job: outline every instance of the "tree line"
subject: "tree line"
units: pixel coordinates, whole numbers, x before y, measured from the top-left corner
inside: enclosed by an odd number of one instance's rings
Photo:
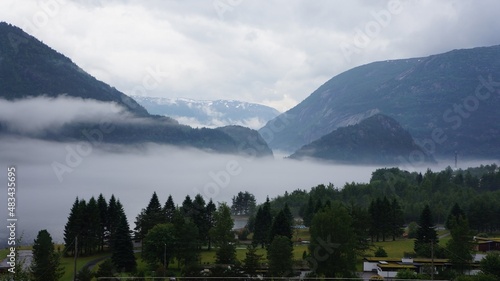
[[[93,197],[88,200],[76,198],[70,210],[67,223],[64,228],[64,240],[65,248],[64,253],[68,256],[86,256],[105,251],[112,251],[111,260],[115,268],[120,271],[131,272],[135,271],[137,265],[133,251],[133,244],[131,232],[123,206],[120,201],[116,199],[113,194],[108,202],[101,193],[97,200]]]
[[[405,224],[418,221],[420,213],[427,204],[432,208],[433,219],[439,224],[443,224],[449,212],[455,203],[459,203],[468,217],[470,227],[477,232],[491,232],[500,231],[500,170],[497,165],[493,164],[473,168],[453,170],[449,167],[439,172],[434,172],[428,169],[425,173],[403,171],[398,168],[388,168],[378,169],[373,172],[369,183],[347,183],[340,189],[331,184],[312,187],[309,191],[298,189],[275,198],[271,202],[271,208],[273,212],[282,208],[286,202],[294,215],[302,217],[306,226],[311,222],[311,215],[320,203],[327,200],[334,201],[340,201],[348,205],[356,205],[368,209],[374,199],[387,197],[390,203],[395,199],[400,205],[402,218]]]

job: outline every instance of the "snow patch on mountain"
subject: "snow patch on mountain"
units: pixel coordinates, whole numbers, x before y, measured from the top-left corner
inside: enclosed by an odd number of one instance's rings
[[[258,129],[264,126],[267,122],[280,114],[276,109],[263,105],[235,100],[196,100],[184,98],[169,98],[155,97],[133,96],[136,101],[144,107],[152,114],[168,116],[177,119],[180,123],[195,127],[205,127],[212,128],[230,125],[238,125],[247,127],[253,129]]]

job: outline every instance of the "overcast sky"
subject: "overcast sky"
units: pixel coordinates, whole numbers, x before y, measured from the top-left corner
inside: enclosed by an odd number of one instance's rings
[[[326,0],[322,1],[274,0],[261,1],[239,0],[55,0],[0,0],[0,20],[19,26],[53,48],[69,57],[82,68],[97,78],[128,94],[199,99],[236,99],[270,105],[281,111],[291,108],[332,77],[353,67],[374,61],[430,55],[456,49],[500,44],[500,0],[460,0],[340,1]]]

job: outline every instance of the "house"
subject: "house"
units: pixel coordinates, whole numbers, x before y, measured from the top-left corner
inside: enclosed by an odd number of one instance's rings
[[[499,251],[500,251],[500,238],[492,238],[474,237],[475,245],[475,250],[480,252]]]
[[[363,264],[363,270],[366,272],[372,272],[376,273],[380,276],[386,278],[394,278],[399,270],[408,269],[415,271],[417,273],[427,273],[433,267],[436,274],[442,271],[451,265],[447,259],[413,258],[404,258],[400,259],[398,258],[376,257],[365,257]]]

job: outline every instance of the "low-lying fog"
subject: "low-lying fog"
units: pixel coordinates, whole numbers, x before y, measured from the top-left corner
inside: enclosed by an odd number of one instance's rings
[[[108,201],[112,193],[123,203],[131,227],[134,226],[135,217],[141,209],[146,207],[153,192],[157,193],[163,205],[170,193],[176,204],[181,204],[187,194],[193,197],[200,192],[206,199],[212,198],[214,202],[231,202],[231,198],[239,192],[247,190],[255,195],[258,202],[263,202],[267,196],[273,197],[297,189],[308,189],[318,184],[331,182],[339,188],[347,181],[368,181],[373,167],[330,166],[309,162],[302,162],[282,160],[246,158],[230,155],[218,155],[195,150],[188,150],[152,144],[139,147],[108,145],[99,147],[83,146],[79,143],[60,143],[23,139],[0,139],[1,171],[0,182],[7,183],[7,166],[14,164],[17,168],[17,211],[19,228],[25,231],[24,240],[31,241],[35,232],[41,229],[48,229],[57,241],[62,241],[62,232],[72,205],[77,196],[87,200],[102,193]],[[6,218],[6,206],[0,210],[1,217]],[[2,199],[8,191],[4,187]]]
[[[56,241],[62,241],[62,233],[71,207],[76,197],[88,200],[92,196],[97,197],[101,192],[108,201],[112,193],[123,203],[131,227],[134,227],[135,216],[147,205],[153,192],[157,193],[163,205],[169,194],[172,195],[176,204],[181,204],[186,195],[193,197],[198,193],[217,202],[230,202],[231,198],[240,191],[249,191],[255,195],[259,203],[263,202],[267,196],[272,197],[298,189],[308,189],[319,184],[331,183],[340,188],[347,182],[367,182],[376,167],[368,167],[329,165],[306,161],[302,162],[278,159],[257,159],[226,155],[211,154],[195,150],[182,150],[174,147],[151,144],[138,147],[105,145],[98,147],[87,146],[86,148],[77,143],[59,143],[25,139],[0,139],[0,165],[3,171],[0,175],[0,182],[6,183],[7,166],[14,164],[17,168],[17,198],[18,236],[24,230],[24,243],[30,243],[39,229],[48,229]],[[6,218],[7,206],[0,208],[1,217]],[[8,191],[4,187],[2,199]],[[5,241],[5,234],[3,230],[1,240]]]
[[[7,226],[7,167],[14,164],[17,168],[16,215],[19,220],[17,224],[17,236],[24,232],[23,243],[31,243],[39,230],[46,228],[57,242],[63,242],[63,230],[71,207],[76,197],[87,200],[102,193],[108,201],[112,193],[123,204],[131,228],[133,228],[136,215],[147,206],[153,192],[157,193],[163,205],[170,193],[176,204],[181,204],[187,194],[193,198],[198,193],[215,202],[231,202],[231,198],[240,191],[249,191],[255,195],[258,203],[262,203],[267,195],[271,198],[296,189],[309,189],[315,185],[332,183],[339,189],[347,182],[368,182],[371,174],[377,167],[346,166],[304,161],[283,160],[280,155],[272,159],[257,159],[240,156],[211,154],[193,149],[181,149],[169,146],[153,144],[137,146],[110,145],[83,143],[64,143],[14,138],[0,138],[0,182],[4,186],[1,190],[0,216]],[[86,120],[118,120],[131,119],[127,122],[138,122],[115,105],[66,97],[54,99],[44,97],[13,102],[0,100],[0,120],[11,129],[34,134],[47,130],[56,130],[67,122]],[[7,231],[0,231],[0,246],[6,241]],[[441,163],[435,170],[443,168],[453,163]],[[418,169],[425,172],[426,166]],[[465,163],[460,167],[466,168]]]

